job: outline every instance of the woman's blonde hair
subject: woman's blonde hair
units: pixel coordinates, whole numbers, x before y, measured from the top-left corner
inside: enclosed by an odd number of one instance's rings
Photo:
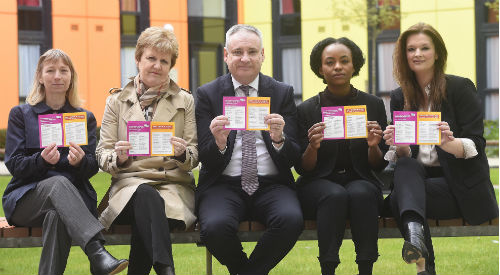
[[[71,79],[69,87],[66,93],[66,98],[69,102],[71,106],[76,107],[80,107],[83,101],[79,98],[77,90],[77,80],[78,78],[72,62],[69,56],[63,51],[59,49],[51,49],[47,51],[39,58],[31,91],[30,92],[26,99],[26,102],[31,105],[35,105],[45,100],[45,89],[44,85],[40,81],[42,74],[44,65],[48,63],[54,63],[60,60],[69,67],[71,74]]]
[[[424,105],[424,98],[422,89],[419,85],[414,72],[410,69],[407,58],[406,51],[407,40],[410,35],[422,33],[432,39],[437,57],[434,64],[434,73],[430,85],[430,94],[431,110],[438,112],[442,102],[446,96],[446,81],[444,71],[446,67],[447,57],[447,51],[443,40],[439,33],[431,25],[424,23],[417,23],[401,34],[397,41],[394,52],[393,61],[394,70],[393,72],[395,79],[399,84],[403,91],[405,102],[405,110],[417,110]]]
[[[158,27],[149,27],[141,33],[138,39],[136,47],[135,56],[136,61],[140,61],[141,58],[146,48],[152,48],[162,53],[171,53],[171,68],[173,68],[176,63],[176,59],[178,58],[179,50],[178,42],[174,33],[170,30],[164,28]]]

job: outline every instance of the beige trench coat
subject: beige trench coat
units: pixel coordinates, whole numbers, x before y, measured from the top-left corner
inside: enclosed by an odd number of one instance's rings
[[[114,220],[124,208],[140,184],[153,184],[165,202],[165,211],[168,218],[184,221],[187,229],[193,224],[196,218],[194,214],[194,193],[195,185],[191,170],[198,165],[197,135],[194,108],[194,101],[192,95],[185,91],[180,89],[175,82],[171,80],[167,93],[159,100],[152,121],[175,122],[175,136],[183,138],[187,143],[185,162],[181,162],[171,157],[131,157],[121,166],[117,167],[117,156],[114,150],[115,142],[122,140],[127,140],[127,121],[145,121],[134,87],[133,81],[129,82],[122,90],[110,95],[107,99],[100,132],[100,140],[96,150],[96,154],[99,166],[102,170],[111,174],[112,180],[109,192],[109,203],[99,217],[100,222],[108,229]]]

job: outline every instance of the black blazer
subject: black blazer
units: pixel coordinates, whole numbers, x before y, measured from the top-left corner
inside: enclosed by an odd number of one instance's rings
[[[235,93],[230,73],[202,86],[197,89],[197,101],[195,110],[197,125],[199,159],[202,164],[199,175],[199,179],[196,192],[197,199],[209,186],[213,184],[222,173],[231,160],[236,135],[236,131],[232,130],[228,137],[226,154],[221,154],[217,146],[214,138],[209,128],[211,122],[215,117],[223,114],[223,96],[235,96]],[[300,156],[299,147],[296,136],[297,127],[296,122],[296,106],[294,100],[293,87],[277,81],[270,77],[259,73],[259,85],[258,94],[262,97],[271,97],[271,104],[270,109],[271,113],[277,113],[283,116],[285,123],[284,131],[285,139],[283,147],[278,153],[274,148],[268,131],[261,131],[265,143],[268,151],[279,172],[279,183],[290,185],[295,182],[290,169]]]
[[[326,177],[331,174],[335,165],[338,153],[339,144],[339,140],[323,140],[318,151],[318,157],[316,167],[310,172],[303,171],[300,160],[295,167],[298,172],[301,176],[298,181],[299,184],[310,179]],[[301,154],[305,151],[309,143],[308,136],[308,131],[312,125],[322,120],[320,97],[319,94],[301,103],[298,107],[299,132],[298,136],[301,147]],[[382,187],[381,183],[372,175],[371,170],[382,170],[388,163],[384,160],[379,167],[370,167],[368,160],[368,147],[366,139],[351,139],[349,142],[349,149],[351,156],[353,167],[362,178],[371,182],[380,188]],[[387,120],[386,113],[383,101],[378,97],[362,92],[358,90],[356,96],[350,99],[348,105],[367,105],[367,119],[370,121],[377,121],[383,130],[387,127]],[[379,147],[384,155],[388,147],[382,138]]]
[[[471,224],[480,224],[490,219],[498,217],[498,206],[490,178],[488,161],[485,152],[485,140],[483,136],[484,128],[482,106],[475,87],[469,79],[452,75],[446,75],[446,97],[440,108],[442,120],[448,122],[453,135],[458,138],[470,138],[475,144],[478,155],[470,159],[457,158],[452,154],[447,153],[438,146],[436,146],[438,157],[448,184],[458,204],[464,219]],[[391,112],[404,110],[404,97],[400,87],[391,93]],[[419,150],[419,145],[411,145],[412,158],[417,157]]]

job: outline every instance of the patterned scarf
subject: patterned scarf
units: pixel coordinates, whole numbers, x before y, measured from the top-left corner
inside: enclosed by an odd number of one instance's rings
[[[144,113],[145,120],[150,121],[153,117],[154,111],[155,113],[157,103],[160,98],[167,93],[167,90],[170,79],[168,78],[165,82],[160,85],[155,87],[150,87],[147,91],[139,75],[139,74],[134,78],[134,85],[140,105]]]

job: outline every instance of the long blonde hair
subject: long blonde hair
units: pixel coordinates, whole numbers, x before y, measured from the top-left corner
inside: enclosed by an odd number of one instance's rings
[[[69,67],[71,74],[71,78],[70,85],[66,94],[66,100],[69,101],[70,105],[74,107],[81,107],[82,101],[78,95],[77,86],[77,80],[78,78],[72,62],[70,58],[66,53],[59,49],[51,49],[47,51],[39,58],[35,75],[33,82],[32,88],[29,94],[26,99],[26,102],[31,105],[35,105],[45,100],[45,89],[44,85],[40,83],[40,77],[41,78],[44,65],[48,63],[53,63],[62,60],[63,63]]]
[[[396,80],[402,89],[405,101],[404,110],[417,110],[424,105],[425,100],[422,89],[419,85],[414,72],[410,69],[406,54],[406,48],[407,40],[410,35],[422,33],[431,38],[438,58],[435,61],[433,78],[430,84],[430,92],[429,99],[431,103],[431,110],[435,111],[439,111],[442,102],[446,97],[446,81],[444,71],[446,67],[447,55],[446,47],[442,38],[438,32],[431,25],[424,23],[417,23],[401,34],[397,41],[394,52],[393,61],[394,69],[393,73]]]

